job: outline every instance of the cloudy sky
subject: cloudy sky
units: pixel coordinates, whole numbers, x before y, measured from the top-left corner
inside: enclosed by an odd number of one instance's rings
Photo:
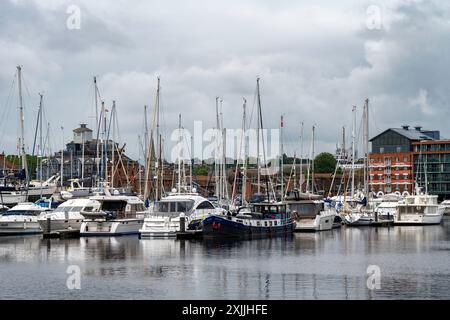
[[[205,128],[215,124],[215,96],[222,96],[225,127],[240,128],[243,96],[248,100],[250,112],[253,106],[256,78],[261,76],[261,95],[265,126],[277,128],[281,114],[285,115],[285,138],[289,154],[299,150],[300,122],[305,122],[305,146],[309,140],[311,125],[317,125],[316,150],[334,152],[335,144],[341,140],[341,129],[345,124],[350,132],[352,105],[357,105],[360,118],[364,98],[370,98],[370,130],[372,136],[388,127],[398,127],[405,123],[440,130],[443,136],[450,137],[449,119],[450,83],[450,4],[445,1],[302,1],[220,0],[122,1],[0,0],[0,149],[12,154],[16,150],[18,130],[17,91],[11,91],[17,64],[23,65],[27,144],[31,149],[39,92],[44,92],[46,119],[51,125],[53,151],[61,147],[61,125],[67,142],[71,139],[71,130],[83,121],[94,127],[94,112],[92,78],[98,76],[100,95],[109,107],[114,99],[118,109],[121,140],[127,143],[127,154],[138,157],[138,135],[143,133],[143,105],[153,109],[157,75],[161,76],[162,91],[163,127],[167,140],[177,124],[179,112],[183,117],[183,125],[191,129],[195,120],[202,120]],[[71,18],[70,4],[80,8],[80,29],[69,29]]]

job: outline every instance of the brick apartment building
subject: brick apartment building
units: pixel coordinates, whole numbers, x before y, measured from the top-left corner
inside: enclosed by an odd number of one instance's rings
[[[414,187],[415,177],[414,156],[413,147],[414,143],[422,143],[441,139],[439,131],[423,130],[418,126],[412,128],[406,125],[399,128],[391,128],[384,131],[371,139],[372,147],[372,151],[369,157],[370,164],[369,167],[370,190],[376,193],[380,191],[384,193],[398,192],[402,193],[406,191],[412,193]]]

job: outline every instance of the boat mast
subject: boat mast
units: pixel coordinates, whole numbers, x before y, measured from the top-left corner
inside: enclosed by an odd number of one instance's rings
[[[179,114],[179,124],[178,128],[179,132],[179,147],[180,147],[178,155],[178,193],[181,193],[181,142],[182,138],[181,133],[181,114]]]
[[[220,146],[219,135],[221,135],[220,121],[219,118],[219,108],[218,101],[219,103],[219,98],[217,95],[216,100],[216,105],[215,103],[216,109],[216,138],[215,159],[214,169],[215,175],[215,190],[218,201],[220,203],[221,198],[220,185],[219,174],[220,176],[219,169],[219,151]]]
[[[261,127],[260,111],[261,107],[260,94],[260,88],[259,83],[260,79],[258,76],[257,81],[257,132],[257,192],[259,195],[261,191],[260,182],[260,172],[261,168],[260,157],[260,137]]]
[[[368,200],[368,185],[369,181],[368,176],[368,168],[369,160],[368,162],[369,150],[369,99],[365,99],[364,114],[364,155],[365,153],[364,162],[364,191],[366,199]]]
[[[281,115],[280,124],[280,137],[281,159],[281,201],[284,201],[284,161],[283,134],[283,125],[284,127],[283,120],[283,115]]]
[[[161,154],[160,145],[161,147],[160,126],[159,122],[160,120],[160,78],[158,75],[157,80],[157,91],[155,104],[156,126],[156,160],[155,164],[156,174],[156,183],[155,196],[155,200],[158,201],[160,197],[160,160]]]
[[[60,173],[60,177],[61,189],[61,191],[63,187],[63,183],[64,167],[64,128],[65,127],[61,126],[62,136],[62,141],[61,158]]]
[[[42,124],[42,118],[43,114],[42,110],[43,106],[43,94],[40,93],[39,96],[40,96],[39,113],[39,152],[40,156],[38,159],[40,158],[39,163],[39,171],[40,191],[40,199],[42,199],[43,193],[42,186],[43,188],[43,169],[42,165],[43,157],[43,145]]]
[[[28,168],[25,148],[24,119],[23,99],[22,96],[22,71],[21,66],[17,66],[18,76],[18,81],[19,99],[20,121],[21,134],[20,141],[20,145],[22,160],[22,168],[25,172],[25,178],[26,184],[28,187],[28,179],[29,181],[28,172]]]
[[[345,166],[346,168],[346,155],[345,136],[345,126],[343,126],[342,129],[343,130],[342,137],[343,141],[342,146],[341,155],[343,166],[343,202],[346,203],[346,194],[347,190]]]
[[[99,187],[100,179],[100,153],[98,139],[99,134],[100,130],[100,121],[98,113],[98,93],[97,80],[95,76],[94,77],[94,94],[95,106],[96,126],[97,133],[96,146],[96,163],[97,171],[96,169],[97,183],[97,187]],[[103,111],[104,110],[100,111],[103,112]],[[100,116],[101,118],[101,113]]]
[[[148,141],[149,138],[148,133],[148,128],[147,109],[147,105],[144,105],[144,147],[143,154],[145,163],[144,170],[144,176],[146,176],[147,169],[148,155],[149,144]],[[140,184],[140,194],[142,194],[141,189],[142,189]],[[141,179],[141,174],[139,174],[139,178]],[[139,141],[141,141],[140,137],[139,136]],[[141,180],[140,183],[141,185]]]
[[[352,111],[352,152],[351,171],[352,176],[351,179],[351,196],[354,197],[355,189],[355,160],[356,152],[355,148],[356,120],[356,106],[353,106]]]
[[[85,164],[85,136],[84,138],[85,133],[86,132],[82,131],[82,152],[81,169],[81,187],[84,187],[84,182]]]
[[[315,138],[315,125],[313,125],[312,130],[312,151],[311,168],[311,188],[313,195],[314,193],[314,162],[315,152],[314,148]]]
[[[300,176],[299,180],[300,186],[299,192],[302,193],[303,177],[303,148],[304,130],[304,123],[302,120],[301,125],[301,134],[300,159]]]
[[[244,97],[243,112],[243,139],[242,141],[244,145],[244,154],[243,171],[242,184],[242,188],[241,205],[243,206],[246,199],[247,169],[247,153],[246,132],[246,100]]]
[[[111,112],[112,125],[112,129],[111,148],[111,187],[113,190],[114,186],[114,180],[115,166],[114,155],[116,132],[115,128],[116,114],[116,104],[115,100],[113,100],[113,104]]]

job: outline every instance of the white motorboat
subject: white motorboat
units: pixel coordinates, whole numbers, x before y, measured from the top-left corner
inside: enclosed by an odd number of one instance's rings
[[[100,209],[100,202],[89,199],[71,199],[61,204],[53,211],[42,213],[38,219],[40,226],[44,233],[64,231],[76,231],[81,229],[81,225],[85,217],[80,212],[92,212]]]
[[[80,236],[114,236],[138,234],[143,224],[145,210],[143,201],[135,196],[129,196],[114,194],[91,196],[89,199],[100,203],[98,210],[80,212],[85,218],[81,225]]]
[[[2,191],[0,197],[0,201],[3,205],[11,207],[20,203],[24,203],[25,202],[27,197],[26,196],[25,192],[19,191]]]
[[[436,195],[422,194],[419,189],[415,195],[406,196],[404,200],[398,204],[396,213],[394,217],[394,225],[425,225],[440,224],[446,207],[438,205],[438,196]]]
[[[41,198],[48,198],[52,196],[55,192],[57,188],[57,183],[59,180],[59,175],[54,175],[47,180],[43,182],[35,181],[31,181],[28,186],[23,192],[26,193],[28,201],[36,201]]]
[[[331,207],[322,200],[301,200],[299,201],[288,201],[288,207],[292,214],[292,216],[295,222],[295,226],[294,231],[299,232],[303,231],[305,232],[330,230],[332,229],[336,214],[335,208]]]
[[[159,201],[154,204],[152,209],[147,212],[142,228],[139,232],[141,238],[162,237],[174,237],[180,229],[180,214],[182,213],[186,216],[185,221],[186,229],[196,230],[200,230],[202,226],[202,220],[213,214],[222,215],[226,213],[224,209],[216,207],[207,199],[195,192],[189,193],[177,193],[175,192]]]
[[[38,222],[38,216],[43,212],[47,210],[33,203],[22,203],[15,206],[0,216],[0,235],[20,235],[35,234],[42,233],[41,229]]]
[[[376,220],[380,222],[386,222],[391,223],[394,221],[394,217],[397,211],[397,206],[399,202],[403,200],[403,196],[393,193],[384,195],[380,198],[375,210]]]
[[[344,215],[344,221],[346,225],[353,226],[369,226],[373,224],[376,220],[374,213],[361,211],[359,212],[352,212]]]
[[[450,215],[450,200],[445,200],[439,204],[441,205],[439,206],[443,207],[444,211],[444,215]]]
[[[84,187],[81,186],[78,179],[72,179],[70,182],[70,187],[65,190],[61,191],[61,197],[66,200],[72,199],[75,198],[83,198],[88,197],[92,195],[91,192],[90,188]]]

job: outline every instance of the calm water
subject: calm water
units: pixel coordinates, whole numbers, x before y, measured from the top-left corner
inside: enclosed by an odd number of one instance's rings
[[[134,237],[100,238],[86,238],[66,240],[43,240],[41,236],[0,238],[0,299],[7,299],[346,299],[450,299],[450,217],[445,217],[442,225],[422,227],[365,228],[347,228],[314,234],[295,234],[291,237],[285,238],[223,243],[213,242],[164,240],[139,240]],[[378,265],[381,270],[381,290],[368,290],[366,283],[368,275],[366,271],[369,265]],[[71,265],[78,265],[81,271],[81,290],[67,290],[67,268]]]

